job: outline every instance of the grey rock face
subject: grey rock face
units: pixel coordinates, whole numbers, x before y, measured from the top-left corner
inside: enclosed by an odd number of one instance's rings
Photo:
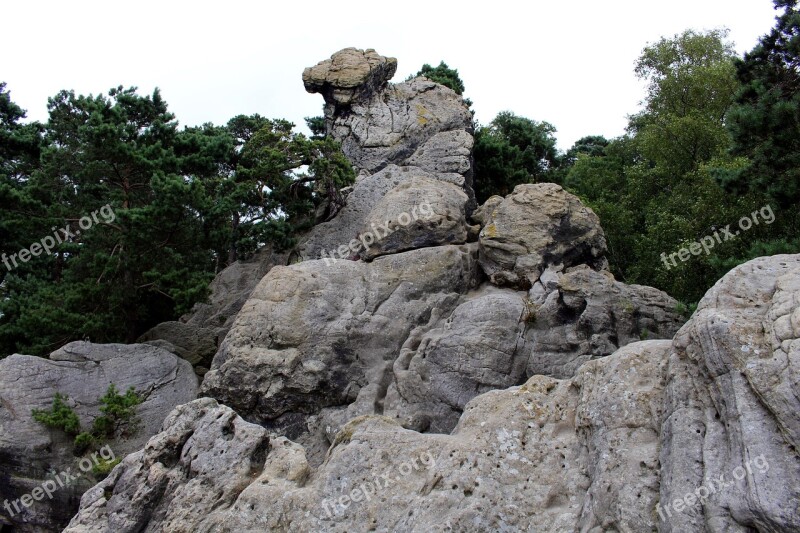
[[[403,182],[391,190],[375,205],[366,219],[358,238],[364,243],[372,242],[361,254],[363,258],[369,260],[379,256],[413,249],[450,244],[462,244],[466,242],[468,233],[465,215],[465,206],[468,199],[463,190],[455,185],[434,179],[419,176]],[[371,236],[370,242],[365,238]]]
[[[491,391],[470,400],[451,435],[418,433],[385,416],[363,416],[346,423],[333,439],[324,462],[314,470],[301,447],[282,438],[273,439],[264,458],[253,452],[266,441],[262,429],[239,420],[232,411],[206,399],[178,408],[144,450],[128,457],[109,478],[86,494],[68,531],[159,531],[165,522],[186,531],[584,531],[779,532],[800,530],[798,507],[800,460],[797,453],[800,314],[800,255],[757,259],[733,270],[707,294],[694,316],[673,340],[632,342],[608,357],[584,363],[570,380],[534,375],[523,386]],[[493,380],[491,369],[481,370],[466,353],[455,359],[446,355],[461,348],[447,344],[446,326],[421,332],[403,351],[409,368],[434,368],[462,360],[475,384]],[[515,306],[507,289],[484,289],[466,300],[452,315],[477,317],[473,308],[483,306],[493,312]],[[518,334],[509,313],[505,330],[479,324],[487,341],[496,332],[495,347],[505,355],[516,350],[507,341]],[[449,392],[445,375],[421,388]],[[701,503],[675,505],[698,492],[704,496]],[[416,356],[422,352],[433,362],[423,362]],[[430,321],[440,323],[446,312]]]
[[[331,261],[349,258],[361,258],[364,244],[354,243],[353,249],[347,250],[353,240],[358,241],[365,231],[372,230],[370,220],[375,218],[378,227],[395,218],[394,206],[381,201],[389,192],[408,182],[421,179],[426,181],[438,192],[436,197],[442,197],[446,202],[441,209],[448,209],[463,212],[464,206],[451,205],[459,198],[463,198],[455,188],[445,189],[445,185],[430,184],[433,180],[449,184],[454,182],[449,179],[457,176],[462,179],[457,185],[463,185],[462,176],[449,174],[437,174],[425,171],[417,167],[391,165],[373,175],[360,175],[347,198],[347,203],[332,220],[317,225],[302,239],[295,251],[296,258],[302,260],[327,258]],[[415,205],[406,205],[400,212],[411,211]],[[403,201],[416,201],[413,197],[407,197]],[[376,209],[379,204],[384,207]]]
[[[328,264],[324,261],[308,261],[285,267],[276,267],[264,278],[240,313],[231,331],[223,343],[203,384],[203,392],[231,406],[251,420],[274,423],[285,428],[298,422],[298,415],[313,414],[323,407],[349,404],[359,396],[370,395],[373,404],[382,401],[387,384],[382,385],[400,348],[413,328],[426,323],[433,312],[450,312],[457,304],[459,297],[477,285],[479,274],[476,245],[428,248],[379,258],[371,263],[340,261]],[[301,430],[305,431],[304,417],[300,417]]]
[[[159,324],[141,336],[137,341],[143,343],[159,346],[164,343],[162,347],[186,360],[194,366],[209,367],[218,347],[218,329],[198,327],[177,321],[172,321]]]
[[[369,97],[383,87],[395,74],[397,67],[397,59],[378,55],[373,49],[361,50],[354,48],[346,48],[332,55],[330,59],[325,60],[312,67],[306,68],[303,73],[303,82],[307,91],[313,93],[321,93],[330,105],[346,105],[363,97]]]
[[[81,473],[77,465],[79,458],[74,456],[72,439],[59,430],[51,429],[35,421],[30,413],[34,409],[49,409],[57,391],[67,396],[83,427],[89,429],[95,416],[100,416],[98,399],[105,394],[109,384],[113,383],[123,392],[132,386],[144,396],[144,402],[135,408],[142,425],[135,434],[108,443],[115,456],[120,458],[141,448],[150,437],[158,432],[165,417],[176,406],[194,399],[197,394],[197,379],[189,363],[161,349],[146,345],[101,345],[74,341],[50,355],[50,359],[15,354],[0,361],[0,476],[0,501],[14,501],[52,477],[51,473],[59,473],[71,467],[74,474]],[[95,483],[90,474],[84,474],[74,485],[61,488],[53,493],[53,499],[45,498],[13,516],[5,509],[0,509],[0,523],[13,524],[15,531],[32,532],[60,530],[77,510],[81,493]]]
[[[536,282],[545,269],[552,266],[560,270],[573,266],[585,264],[597,270],[607,269],[605,237],[597,216],[576,197],[555,184],[519,184],[511,194],[501,201],[490,198],[479,216],[485,222],[480,234],[481,254],[481,265],[493,283],[526,289]]]
[[[153,438],[144,451],[129,456],[105,481],[84,495],[81,511],[65,531],[72,533],[100,531],[113,524],[114,531],[161,531],[165,524],[180,525],[178,531],[534,531],[655,531],[654,505],[658,497],[658,454],[659,402],[670,341],[652,341],[628,346],[613,357],[586,364],[579,375],[567,382],[536,375],[523,386],[488,393],[471,401],[453,435],[422,434],[404,429],[384,416],[355,418],[338,434],[324,464],[312,472],[301,447],[282,438],[273,440],[262,464],[250,458],[264,439],[261,428],[247,425],[226,408],[202,399],[180,408],[169,418],[163,433]],[[217,418],[227,422],[229,441],[224,441]],[[206,472],[220,472],[220,480]],[[200,442],[207,453],[197,452]]]
[[[325,116],[328,133],[342,145],[342,149],[357,170],[373,174],[391,165],[416,167],[462,186],[469,199],[467,212],[474,210],[474,193],[472,189],[472,117],[463,99],[450,89],[424,78],[417,78],[407,82],[392,85],[387,83],[396,70],[397,60],[378,55],[374,50],[363,51],[350,48],[336,53],[331,58],[305,70],[303,80],[307,91],[321,93],[326,101]]]
[[[468,298],[434,328],[421,335],[410,335],[393,366],[394,380],[388,389],[385,414],[401,420],[403,426],[420,431],[448,433],[454,428],[467,402],[476,396],[490,390],[507,388],[524,382],[528,355],[525,336],[526,327],[524,294],[487,288]]]
[[[660,489],[662,513],[666,518],[661,530],[667,532],[733,531],[796,531],[800,530],[800,398],[800,255],[785,255],[757,259],[733,269],[706,294],[693,317],[675,337],[673,352],[670,358],[661,454],[663,481]],[[696,503],[700,495],[705,496],[702,506]]]
[[[530,291],[528,302],[530,315],[528,319],[532,333],[532,351],[527,368],[527,376],[541,374],[561,378],[572,377],[581,365],[590,359],[607,356],[623,346],[640,340],[672,338],[685,321],[678,311],[678,302],[663,292],[650,287],[620,283],[607,271],[598,272],[582,264],[563,273],[545,272]]]
[[[373,173],[391,164],[403,165],[430,164],[430,167],[420,166],[425,170],[436,172],[440,169],[471,169],[471,116],[461,97],[451,90],[424,78],[417,78],[408,82],[388,86],[385,90],[375,94],[370,98],[352,103],[345,112],[334,110],[326,111],[330,132],[341,144],[344,152],[357,168]],[[447,150],[449,160],[445,163],[431,156]]]

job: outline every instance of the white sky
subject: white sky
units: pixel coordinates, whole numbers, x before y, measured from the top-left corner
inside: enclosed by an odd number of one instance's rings
[[[3,51],[0,57],[0,81],[6,81],[13,100],[27,110],[30,119],[46,120],[46,99],[62,89],[73,89],[78,93],[104,93],[114,85],[137,86],[145,94],[157,86],[182,125],[225,122],[237,114],[259,113],[270,118],[285,118],[303,126],[303,117],[321,115],[322,97],[304,92],[301,71],[345,47],[374,48],[381,54],[398,58],[397,83],[427,63],[437,65],[441,59],[460,71],[480,123],[488,123],[500,110],[555,124],[560,148],[565,150],[583,135],[602,134],[610,138],[623,133],[627,115],[635,111],[645,91],[632,72],[635,61],[646,44],[691,28],[701,30],[727,26],[739,52],[749,50],[774,24],[773,0],[612,0],[451,2],[409,0],[397,2],[331,0],[178,2],[145,0],[123,2],[6,0],[3,4]]]

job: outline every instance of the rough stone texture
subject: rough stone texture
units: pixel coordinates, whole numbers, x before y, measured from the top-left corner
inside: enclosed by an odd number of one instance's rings
[[[462,130],[446,131],[437,133],[420,146],[408,160],[408,164],[440,173],[455,173],[467,176],[471,169],[471,160],[474,141],[472,136],[468,131]]]
[[[532,351],[527,368],[527,376],[541,374],[561,378],[571,377],[583,363],[591,359],[609,355],[624,345],[640,340],[672,338],[686,320],[678,311],[679,303],[662,291],[649,287],[619,283],[608,271],[598,272],[583,265],[569,269],[566,274],[546,270],[531,290],[528,301],[532,334]]]
[[[442,169],[465,169],[461,174],[468,175],[471,182],[472,117],[461,97],[448,88],[423,78],[416,78],[411,81],[393,85],[367,99],[353,102],[344,113],[339,109],[326,109],[330,132],[341,144],[344,152],[356,167],[374,173],[390,164],[403,165],[420,165],[425,171],[438,172]],[[430,156],[447,151],[447,162]],[[442,134],[446,132],[463,132]]]
[[[485,287],[473,295],[433,328],[424,333],[412,334],[406,342],[393,366],[394,380],[387,392],[385,415],[400,419],[404,426],[421,431],[448,433],[454,428],[467,402],[476,396],[493,389],[504,389],[524,382],[528,353],[525,349],[526,313],[525,294]]]
[[[152,439],[144,451],[130,456],[103,482],[84,495],[80,512],[65,531],[72,533],[110,531],[410,531],[655,531],[656,519],[653,509],[658,497],[658,434],[661,416],[661,399],[669,340],[632,344],[611,357],[584,365],[580,374],[567,382],[536,375],[523,386],[488,393],[471,401],[453,435],[422,434],[404,429],[384,416],[355,418],[337,436],[324,464],[313,472],[301,447],[282,438],[272,440],[261,470],[254,455],[266,438],[260,428],[243,423],[233,412],[206,399],[178,408],[165,424],[165,431]],[[352,495],[356,501],[338,499]],[[361,487],[370,492],[367,500]]]
[[[768,531],[800,531],[800,326],[800,255],[758,258],[734,269],[715,285],[701,301],[693,318],[677,333],[669,366],[669,379],[662,436],[661,462],[663,469],[661,492],[662,507],[673,502],[672,516],[661,528],[666,532],[726,531],[731,532]],[[674,500],[696,493],[702,487],[713,490],[704,503],[680,512],[674,511]],[[720,476],[724,476],[725,486],[719,487]]]
[[[457,306],[460,297],[478,284],[477,250],[475,244],[422,249],[379,258],[371,263],[340,261],[328,264],[324,261],[308,261],[285,267],[275,267],[261,282],[241,311],[233,327],[223,343],[203,384],[203,392],[233,407],[247,419],[276,425],[291,436],[306,431],[304,415],[316,413],[323,407],[349,404],[359,396],[371,398],[372,405],[380,403],[386,391],[385,375],[390,375],[393,362],[412,329],[428,322],[432,313],[448,313]]]
[[[463,190],[455,185],[426,177],[419,176],[403,182],[391,190],[375,205],[366,219],[359,237],[364,243],[368,242],[367,235],[375,239],[360,255],[365,259],[370,260],[382,255],[420,248],[450,244],[462,244],[466,242],[468,234],[465,212],[465,206],[468,199]]]
[[[436,180],[463,186],[463,176],[451,174],[434,174],[412,166],[399,167],[395,165],[391,165],[373,175],[361,174],[346,199],[346,204],[333,220],[316,225],[302,238],[293,255],[296,260],[320,259],[332,257],[337,260],[341,257],[336,251],[342,246],[346,246],[354,239],[358,239],[367,224],[368,217],[375,216],[380,219],[379,225],[390,219],[380,217],[389,215],[379,214],[371,215],[384,196],[392,190],[404,183],[415,179]],[[352,252],[353,258],[360,258],[357,252]]]
[[[321,93],[327,102],[337,105],[347,105],[363,96],[368,96],[378,91],[394,76],[397,68],[397,59],[378,55],[373,49],[361,50],[354,48],[346,48],[332,55],[330,59],[325,60],[312,67],[306,68],[303,73],[303,82],[307,91],[313,93]]]
[[[478,218],[486,222],[480,233],[480,264],[493,283],[526,289],[536,282],[545,269],[552,266],[560,270],[576,265],[585,264],[597,270],[607,268],[605,238],[597,216],[576,197],[554,183],[517,185],[513,192],[500,202],[490,198]]]
[[[133,385],[143,396],[145,401],[135,409],[141,423],[139,431],[129,437],[115,439],[108,443],[115,455],[120,458],[142,447],[148,439],[159,431],[163,420],[174,407],[194,399],[197,394],[197,379],[189,363],[161,349],[146,345],[100,345],[83,342],[73,342],[51,354],[50,359],[21,355],[12,355],[0,361],[0,501],[18,499],[51,477],[51,472],[59,473],[71,467],[74,473],[79,473],[78,458],[74,456],[72,439],[59,430],[50,429],[35,421],[30,413],[34,409],[49,409],[56,391],[66,395],[84,428],[89,428],[94,418],[99,415],[99,400],[112,382],[123,392]],[[17,532],[59,531],[77,510],[81,494],[95,483],[90,474],[78,480],[77,484],[56,491],[52,500],[46,498],[12,518],[5,508],[0,508],[0,524],[12,523]]]
[[[186,360],[194,366],[209,367],[219,345],[218,328],[204,328],[176,321],[172,321],[159,324],[141,336],[136,342],[144,343],[162,347]]]

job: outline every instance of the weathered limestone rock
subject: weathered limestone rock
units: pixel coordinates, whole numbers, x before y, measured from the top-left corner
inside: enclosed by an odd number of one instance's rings
[[[448,433],[454,428],[466,404],[476,396],[490,390],[507,388],[524,382],[528,353],[525,349],[526,315],[525,294],[506,291],[486,287],[456,308],[451,315],[423,334],[410,335],[393,366],[394,380],[388,390],[384,414],[399,419],[403,426],[420,431]]]
[[[302,78],[307,91],[321,93],[326,101],[325,116],[328,133],[341,143],[343,151],[358,170],[372,175],[391,165],[416,167],[462,186],[469,199],[467,212],[474,210],[474,194],[472,190],[472,116],[463,99],[450,89],[422,77],[394,85],[387,83],[397,69],[396,59],[378,55],[373,49],[365,51],[349,48],[334,54],[331,58],[305,70]]]
[[[584,265],[570,269],[565,274],[545,271],[531,290],[527,303],[530,308],[529,320],[532,331],[531,353],[527,368],[527,376],[541,374],[561,378],[572,377],[583,363],[591,359],[610,355],[621,347],[640,340],[672,338],[685,321],[678,309],[679,303],[665,293],[654,288],[637,285],[627,285],[616,281],[608,271],[599,272]]]
[[[585,264],[597,270],[607,269],[605,237],[597,216],[576,197],[554,183],[518,185],[511,194],[501,201],[490,198],[486,203],[495,207],[486,207],[478,217],[486,222],[480,234],[481,254],[481,265],[493,283],[526,289],[536,282],[545,269],[552,266],[559,270],[578,265]]]
[[[303,73],[303,82],[307,91],[313,93],[321,93],[329,104],[338,105],[347,105],[364,96],[370,96],[382,88],[395,74],[397,67],[397,60],[379,55],[373,49],[361,50],[354,48],[346,48],[332,55],[330,59],[325,60],[312,67],[306,68]]]
[[[488,393],[471,401],[453,435],[422,434],[404,429],[384,416],[368,416],[351,421],[337,436],[324,464],[313,473],[301,448],[282,438],[271,440],[265,460],[254,452],[266,441],[261,428],[243,423],[233,412],[206,399],[178,408],[165,422],[164,432],[153,438],[144,450],[130,456],[103,482],[83,496],[81,511],[66,530],[70,533],[113,531],[413,531],[655,531],[656,519],[653,509],[658,497],[658,428],[669,340],[632,344],[611,357],[588,363],[574,379],[565,382],[537,375],[523,386]]]
[[[189,363],[161,349],[146,345],[101,345],[75,341],[52,353],[50,359],[21,355],[12,355],[0,361],[0,501],[14,502],[53,476],[71,467],[74,474],[81,473],[77,466],[79,458],[74,456],[72,439],[59,430],[51,429],[35,421],[30,413],[34,409],[49,409],[57,391],[67,396],[71,406],[80,419],[83,428],[90,428],[94,418],[100,415],[99,400],[112,382],[123,392],[132,386],[144,397],[144,402],[135,408],[141,423],[140,428],[135,434],[108,442],[115,456],[120,458],[141,448],[150,437],[158,432],[165,417],[176,406],[195,399],[197,392],[197,379]],[[90,474],[83,474],[74,485],[62,488],[53,493],[53,499],[45,498],[11,517],[7,509],[0,508],[0,524],[13,524],[14,531],[31,532],[60,530],[77,510],[81,494],[95,483]]]
[[[446,209],[460,197],[459,191],[450,192],[441,185],[430,182],[454,183],[460,187],[463,187],[463,176],[455,174],[436,174],[411,166],[400,167],[391,165],[373,175],[363,175],[358,178],[346,200],[347,204],[342,208],[334,219],[317,225],[304,237],[295,249],[294,256],[297,260],[322,259],[362,258],[363,244],[356,243],[354,250],[346,251],[351,241],[356,240],[368,229],[372,229],[368,220],[374,217],[379,220],[374,224],[381,226],[391,220],[392,206],[383,204],[384,208],[376,209],[384,196],[404,183],[420,179],[424,180],[439,192],[436,197],[442,196],[447,202],[441,209]],[[464,211],[463,205],[457,207],[453,205],[448,209]],[[414,206],[408,205],[409,213]],[[342,246],[344,253],[338,253]],[[461,178],[460,182],[454,177]]]
[[[370,260],[379,256],[413,249],[451,244],[463,244],[467,241],[468,231],[465,215],[465,208],[468,198],[461,188],[449,183],[426,177],[419,176],[403,182],[388,192],[373,208],[367,217],[358,238],[364,243],[371,242],[360,255],[365,259]]]
[[[784,255],[753,260],[732,270],[705,295],[692,319],[676,335],[673,353],[670,358],[661,454],[663,481],[660,490],[664,532],[736,531],[800,531],[800,345],[800,255]],[[696,503],[698,496],[705,496],[702,506]],[[696,504],[687,504],[693,496]]]
[[[342,145],[343,151],[357,168],[373,173],[378,171],[390,164],[403,165],[417,165],[427,171],[439,172],[443,169],[450,173],[454,169],[464,169],[460,174],[467,175],[471,187],[472,117],[462,98],[450,89],[423,78],[417,78],[408,82],[392,85],[368,98],[351,103],[346,112],[325,109],[330,132]],[[446,162],[431,156],[446,151],[448,155]]]
[[[379,258],[370,263],[350,261],[309,261],[273,269],[256,288],[222,345],[203,384],[203,392],[233,407],[247,419],[282,426],[290,437],[306,430],[304,415],[317,413],[323,407],[350,404],[360,394],[371,394],[373,404],[381,401],[387,387],[383,383],[402,345],[413,328],[428,321],[432,312],[448,312],[455,308],[460,297],[478,284],[477,250],[474,245],[427,248]]]

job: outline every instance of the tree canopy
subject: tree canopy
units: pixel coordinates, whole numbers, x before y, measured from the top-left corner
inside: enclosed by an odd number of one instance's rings
[[[297,234],[314,223],[317,211],[332,214],[342,205],[338,190],[354,180],[354,172],[334,141],[328,138],[310,139],[293,131],[293,124],[283,120],[268,120],[258,115],[233,117],[225,126],[206,125],[181,130],[158,90],[144,97],[133,88],[114,88],[105,95],[80,95],[63,90],[49,100],[49,120],[44,124],[21,124],[24,112],[13,104],[3,86],[0,90],[0,135],[3,139],[0,163],[1,232],[4,265],[0,296],[0,351],[44,354],[71,340],[86,338],[97,342],[132,341],[154,324],[176,318],[204,299],[214,274],[237,259],[246,258],[262,246],[291,247]],[[48,240],[48,253],[30,254]]]

